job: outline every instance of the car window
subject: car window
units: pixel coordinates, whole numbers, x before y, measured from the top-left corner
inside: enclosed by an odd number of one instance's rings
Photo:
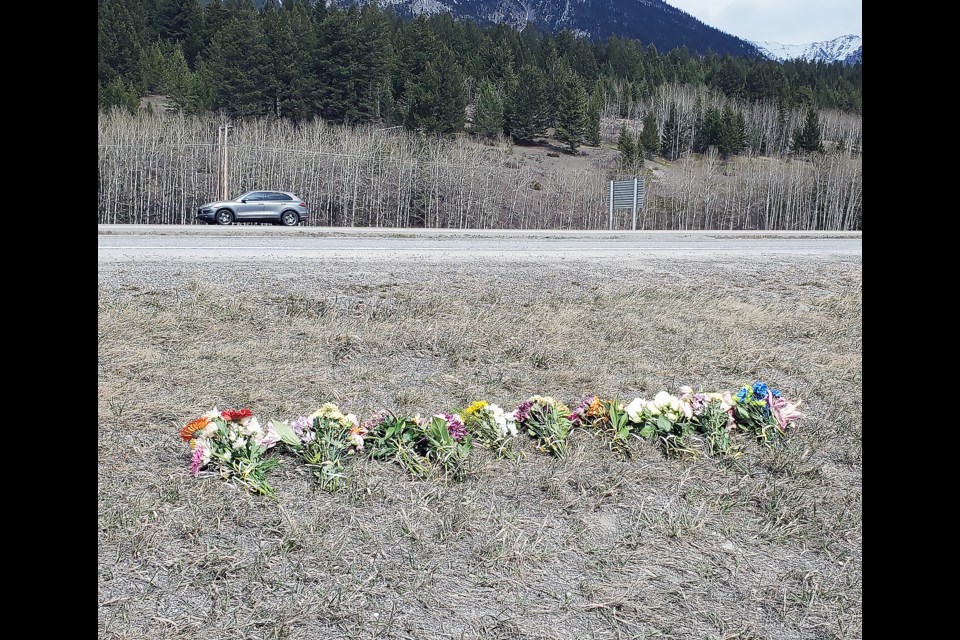
[[[244,198],[249,201],[258,201],[269,200],[269,192],[252,192]]]
[[[271,195],[271,200],[288,201],[293,200],[290,196],[284,193],[278,192],[273,192]]]

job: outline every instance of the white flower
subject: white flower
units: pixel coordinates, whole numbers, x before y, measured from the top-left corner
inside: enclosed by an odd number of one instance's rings
[[[215,418],[220,417],[220,411],[215,407],[207,412],[203,414],[202,418],[203,417],[207,418],[211,420]]]
[[[338,405],[331,403],[325,403],[308,417],[312,421],[317,418],[325,418],[335,420],[339,420],[344,418],[344,416],[340,411]]]
[[[535,404],[539,404],[554,407],[558,404],[556,400],[551,396],[546,396],[534,395],[529,398],[529,401]]]
[[[359,421],[357,416],[354,414],[347,414],[344,419],[356,426],[359,425]]]
[[[246,439],[242,437],[238,438],[237,438],[233,445],[235,449],[240,449],[244,447],[247,443]]]
[[[665,417],[673,422],[678,420],[682,411],[680,400],[675,396],[665,391],[662,391],[657,393],[654,399],[651,403],[657,410],[657,414],[662,413]]]
[[[241,431],[245,436],[262,435],[262,428],[256,416],[252,416],[252,417],[245,419],[241,423]]]
[[[364,447],[364,440],[362,436],[358,434],[351,434],[349,438],[351,444],[359,450],[362,450]]]
[[[510,435],[516,435],[515,416],[514,412],[507,413],[499,406],[495,404],[490,404],[483,409],[493,420],[498,432],[502,438]]]
[[[643,415],[647,402],[641,398],[636,398],[628,404],[625,409],[630,421],[638,423],[643,420]]]

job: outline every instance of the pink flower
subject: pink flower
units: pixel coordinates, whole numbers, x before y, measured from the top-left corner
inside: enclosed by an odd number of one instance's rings
[[[271,448],[282,439],[272,424],[268,422],[268,426],[266,431],[263,436],[257,439],[257,443],[258,445],[267,449]]]
[[[200,470],[204,465],[204,459],[205,451],[203,445],[197,445],[193,451],[190,467],[190,471],[193,476],[197,476]]]
[[[467,432],[465,426],[460,418],[457,414],[444,413],[434,416],[443,419],[447,422],[448,433],[454,441],[460,441],[465,437]]]
[[[792,425],[797,420],[804,416],[798,409],[799,402],[795,404],[788,401],[781,397],[775,398],[768,394],[767,400],[773,411],[778,423],[780,429],[784,431]]]

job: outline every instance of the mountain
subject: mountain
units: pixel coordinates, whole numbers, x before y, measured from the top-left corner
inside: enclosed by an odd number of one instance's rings
[[[392,8],[397,14],[409,16],[429,15],[448,12],[455,18],[468,18],[480,23],[505,24],[520,31],[530,21],[542,30],[556,33],[564,29],[595,40],[606,40],[611,34],[640,40],[645,45],[652,44],[661,52],[684,46],[692,53],[713,52],[738,56],[760,57],[760,53],[753,44],[709,26],[661,0],[379,0],[380,6]],[[335,4],[346,7],[356,0],[330,0]]]
[[[862,63],[862,37],[850,34],[827,41],[799,45],[770,42],[753,42],[764,57],[781,62],[788,60],[799,59],[814,62],[841,62],[847,64]]]

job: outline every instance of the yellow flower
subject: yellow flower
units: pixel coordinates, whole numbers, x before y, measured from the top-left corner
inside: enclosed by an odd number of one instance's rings
[[[464,411],[464,415],[467,416],[475,414],[479,412],[483,409],[488,406],[488,402],[480,400],[473,403]]]

